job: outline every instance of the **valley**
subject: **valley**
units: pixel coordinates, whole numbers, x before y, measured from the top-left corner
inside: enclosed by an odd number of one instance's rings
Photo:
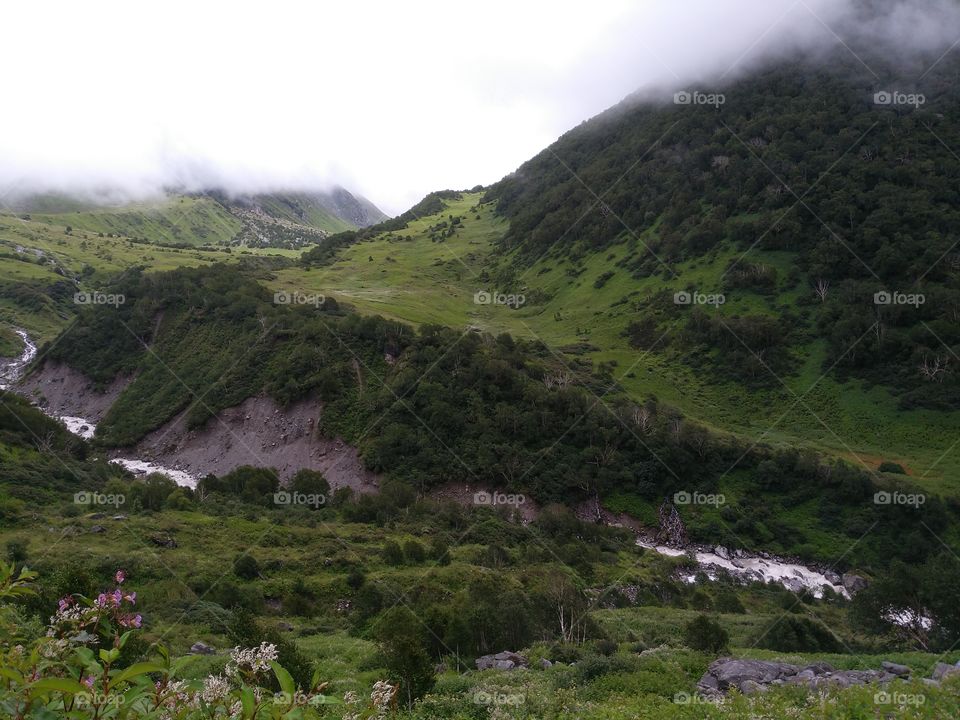
[[[699,32],[718,7],[696,0],[684,14],[654,2],[645,10],[490,7],[430,19],[413,6],[343,22],[354,6],[257,12],[257,34],[242,33],[242,8],[217,9],[226,48],[198,7],[177,33],[188,68],[166,57],[162,75],[126,83],[122,123],[106,117],[77,141],[87,116],[71,109],[70,125],[18,129],[30,151],[0,149],[0,718],[91,720],[944,720],[960,716],[960,162],[959,11],[954,1],[858,0],[760,5],[710,37]],[[631,74],[640,45],[677,63],[642,61],[644,84]],[[137,115],[139,86],[150,85],[149,113]],[[257,51],[251,66],[232,44]],[[482,34],[498,52],[474,46]],[[259,104],[240,103],[256,87]]]

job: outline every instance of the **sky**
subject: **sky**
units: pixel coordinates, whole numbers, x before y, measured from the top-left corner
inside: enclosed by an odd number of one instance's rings
[[[172,186],[194,189],[216,186],[235,192],[318,187],[336,183],[367,196],[389,214],[398,214],[434,189],[461,189],[497,181],[573,127],[639,89],[655,87],[668,93],[697,83],[726,81],[792,47],[805,51],[833,42],[853,11],[854,0],[494,0],[473,4],[418,0],[290,1],[140,0],[136,2],[35,0],[5,6],[0,117],[0,196],[44,189],[80,193],[121,190],[139,198]],[[955,0],[890,0],[899,7],[875,30],[907,43],[925,42],[946,48],[960,37]]]

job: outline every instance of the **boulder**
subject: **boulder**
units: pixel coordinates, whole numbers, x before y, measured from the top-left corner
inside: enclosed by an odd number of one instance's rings
[[[210,655],[215,654],[215,649],[199,640],[190,647],[190,653],[198,655]]]
[[[516,653],[508,651],[503,651],[493,655],[487,655],[476,659],[477,670],[497,669],[504,670],[511,670],[528,666],[528,662],[526,658]]]
[[[107,530],[104,526],[100,525],[95,525],[89,529],[89,532],[93,534],[98,534],[107,532]]]
[[[172,548],[177,548],[177,543],[171,536],[158,535],[154,535],[149,537],[150,542],[159,547]]]
[[[888,661],[881,662],[881,667],[888,672],[896,676],[907,677],[911,674],[910,668],[904,665],[895,663]]]
[[[553,666],[553,662],[543,657],[539,662],[540,668],[545,670]]]
[[[752,695],[766,691],[766,686],[752,680],[745,680],[739,684],[739,689],[742,694],[747,695]]]
[[[283,621],[277,622],[277,629],[283,632],[290,632],[294,630],[294,626],[290,623]]]
[[[960,674],[960,667],[946,663],[938,662],[933,670],[932,679],[938,681],[940,681],[948,677],[955,675]]]
[[[842,582],[844,587],[850,595],[854,595],[860,591],[866,588],[868,584],[866,580],[860,576],[846,572],[842,577]]]
[[[758,683],[768,684],[774,680],[796,675],[799,669],[795,666],[782,663],[752,660],[742,660],[723,658],[710,665],[708,672],[716,678],[720,688],[725,690],[731,686],[740,687],[743,682],[748,680]]]

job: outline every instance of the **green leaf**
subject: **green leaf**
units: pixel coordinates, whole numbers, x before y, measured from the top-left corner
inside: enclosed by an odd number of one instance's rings
[[[256,700],[252,689],[246,686],[241,689],[240,697],[242,709],[242,717],[246,720],[251,720],[253,719],[256,707]]]
[[[111,683],[115,684],[121,682],[126,681],[138,676],[153,672],[163,672],[167,669],[164,666],[154,662],[143,662],[141,663],[136,663],[120,671],[117,675],[112,678]]]
[[[76,680],[69,678],[44,678],[37,681],[30,686],[30,691],[40,691],[38,692],[51,691],[62,692],[71,694],[84,693],[89,692],[89,688],[85,685]]]
[[[292,677],[280,664],[275,661],[271,661],[271,665],[282,691],[286,692],[292,697],[296,691],[296,686]]]
[[[342,700],[336,697],[323,695],[324,694],[318,694],[310,696],[309,704],[314,705],[333,705],[342,704]]]

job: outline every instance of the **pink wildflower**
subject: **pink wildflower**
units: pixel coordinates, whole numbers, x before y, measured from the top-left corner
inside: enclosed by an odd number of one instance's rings
[[[117,570],[115,576],[115,580],[118,584],[122,584],[125,581],[126,577],[125,571],[121,570]]]

